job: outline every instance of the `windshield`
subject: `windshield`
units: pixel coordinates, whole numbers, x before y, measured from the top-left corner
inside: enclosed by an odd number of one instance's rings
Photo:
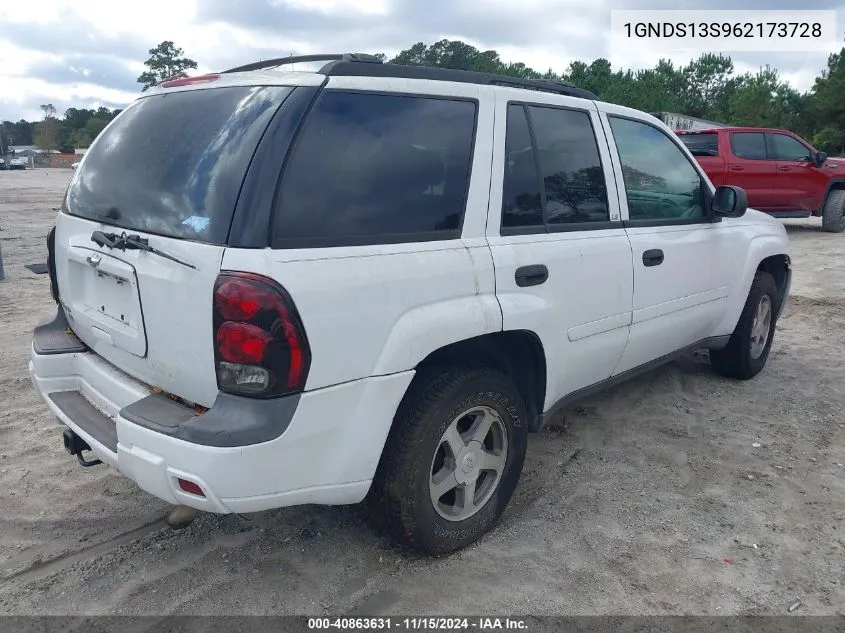
[[[108,126],[91,147],[69,186],[64,209],[68,213],[122,228],[216,244],[225,244],[242,182],[255,149],[274,112],[292,91],[290,87],[258,87],[252,86],[193,90],[141,98],[125,110]]]

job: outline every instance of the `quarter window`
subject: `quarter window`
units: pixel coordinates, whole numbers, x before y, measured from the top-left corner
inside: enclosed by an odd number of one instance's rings
[[[474,101],[336,91],[326,91],[308,117],[283,178],[274,221],[273,242],[275,246],[366,244],[458,238],[460,233],[469,185],[477,105]]]
[[[703,217],[703,190],[701,177],[678,145],[659,129],[641,122],[609,116],[612,131],[621,162],[630,220],[666,221],[689,220],[693,221]]]

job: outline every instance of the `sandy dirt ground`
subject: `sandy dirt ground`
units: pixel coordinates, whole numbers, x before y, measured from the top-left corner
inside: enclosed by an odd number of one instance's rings
[[[172,532],[160,522],[168,507],[107,467],[81,468],[62,449],[60,427],[31,386],[26,369],[33,325],[55,312],[46,275],[31,274],[23,265],[46,261],[45,239],[71,172],[46,170],[0,173],[0,241],[7,274],[0,291],[0,614],[356,614],[783,614],[797,598],[803,603],[794,614],[845,614],[845,235],[822,234],[819,220],[789,221],[795,271],[791,300],[779,325],[768,367],[751,382],[728,381],[711,374],[705,353],[698,353],[584,402],[531,439],[522,480],[500,526],[472,548],[442,559],[425,559],[397,549],[388,538],[373,531],[359,507],[298,507],[241,517],[204,515],[185,531]]]

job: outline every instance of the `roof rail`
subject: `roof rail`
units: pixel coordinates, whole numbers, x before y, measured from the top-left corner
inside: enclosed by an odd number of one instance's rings
[[[380,57],[368,54],[345,53],[347,54],[320,54],[282,57],[251,63],[227,70],[222,73],[248,72],[302,62],[324,61],[328,62],[316,72],[328,76],[360,76],[417,79],[503,86],[547,92],[598,101],[597,95],[564,81],[548,79],[527,79],[488,73],[415,65],[402,65],[383,62]]]
[[[593,100],[600,100],[595,94],[564,81],[554,80],[526,79],[488,73],[414,65],[401,65],[388,63],[374,64],[361,64],[353,60],[342,59],[331,61],[316,72],[329,76],[361,76],[418,79],[487,85],[496,85],[547,92]]]
[[[381,59],[373,55],[353,53],[348,53],[344,54],[319,54],[282,57],[259,61],[222,71],[222,73],[248,72],[290,64],[299,63],[321,61],[340,61],[364,63],[382,63]]]

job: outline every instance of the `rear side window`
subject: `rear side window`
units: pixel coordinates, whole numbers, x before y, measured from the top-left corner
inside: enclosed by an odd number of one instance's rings
[[[503,187],[502,228],[512,235],[519,228],[547,227],[551,232],[562,225],[609,221],[609,214],[605,179],[594,131],[588,114],[581,111],[512,103],[508,108],[505,169]]]
[[[606,185],[596,139],[589,116],[586,112],[533,106],[528,108],[532,123],[544,188],[546,219],[549,225],[590,222],[601,222],[609,220]]]
[[[690,151],[693,156],[700,157],[714,157],[719,155],[718,148],[718,137],[716,133],[699,133],[695,134],[684,134],[678,135],[681,141]]]
[[[452,239],[460,236],[470,177],[477,106],[475,101],[414,96],[325,91],[307,119],[283,176],[273,225],[273,246],[280,247],[333,246]]]
[[[535,154],[524,106],[520,105],[509,105],[507,119],[505,171],[503,185],[503,194],[502,227],[544,227],[542,204],[542,198]]]
[[[737,157],[752,160],[762,160],[767,158],[765,138],[763,133],[751,132],[739,132],[731,134],[731,144],[733,152]]]
[[[263,133],[274,113],[293,89],[284,87],[226,87],[186,91],[143,97],[130,106],[96,139],[69,187],[64,208],[68,213],[122,228],[216,244],[226,243],[239,191],[251,158]]]

